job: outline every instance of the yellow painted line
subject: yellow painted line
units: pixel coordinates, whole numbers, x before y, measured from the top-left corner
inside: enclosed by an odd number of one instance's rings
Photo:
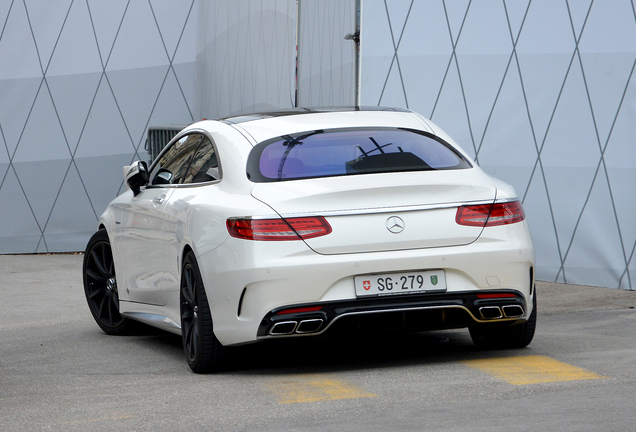
[[[603,376],[569,364],[544,356],[519,356],[517,357],[496,358],[464,361],[462,363],[469,367],[483,372],[514,385],[522,385],[557,382],[608,378]]]
[[[276,394],[280,404],[300,403],[304,403],[343,399],[351,399],[369,397],[376,397],[377,395],[369,392],[359,387],[341,380],[339,380],[319,375],[307,374],[288,377],[281,381],[272,384],[268,387]]]

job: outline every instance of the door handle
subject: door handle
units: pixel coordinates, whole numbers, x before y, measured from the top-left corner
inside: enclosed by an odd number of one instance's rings
[[[154,205],[157,206],[161,205],[164,202],[165,198],[166,197],[161,196],[160,197],[156,197],[152,200]]]

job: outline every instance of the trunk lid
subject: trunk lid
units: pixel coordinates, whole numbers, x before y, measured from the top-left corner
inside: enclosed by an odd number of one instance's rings
[[[464,245],[476,241],[483,228],[462,226],[455,222],[456,208],[463,204],[491,202],[495,201],[496,189],[492,180],[478,168],[471,169],[361,175],[298,180],[255,184],[252,191],[254,197],[268,205],[283,217],[318,215],[326,218],[333,230],[329,235],[305,240],[309,247],[319,254],[338,254],[387,251]]]

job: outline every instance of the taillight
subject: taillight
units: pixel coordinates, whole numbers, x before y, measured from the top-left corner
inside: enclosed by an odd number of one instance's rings
[[[226,223],[229,234],[233,237],[250,240],[271,241],[279,241],[308,239],[326,235],[332,232],[331,225],[322,217],[304,217],[281,219],[229,218]]]
[[[525,220],[525,214],[522,206],[519,201],[511,201],[513,202],[497,203],[490,205],[480,205],[462,206],[458,208],[456,215],[456,222],[460,225],[480,227],[489,226],[487,227],[516,223]]]

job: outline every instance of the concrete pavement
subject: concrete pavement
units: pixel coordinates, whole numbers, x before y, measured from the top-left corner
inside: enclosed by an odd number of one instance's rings
[[[502,431],[517,430],[614,431],[636,430],[633,396],[636,391],[636,292],[538,282],[539,316],[536,338],[526,350],[482,351],[474,349],[466,330],[384,336],[368,340],[318,341],[307,340],[276,344],[258,344],[243,348],[240,367],[231,372],[202,376],[191,373],[184,360],[179,337],[152,330],[132,337],[111,337],[104,334],[93,321],[84,300],[81,273],[82,255],[0,255],[0,431],[34,430],[161,431],[202,428],[211,431],[269,430],[274,431],[374,431],[387,430]]]

